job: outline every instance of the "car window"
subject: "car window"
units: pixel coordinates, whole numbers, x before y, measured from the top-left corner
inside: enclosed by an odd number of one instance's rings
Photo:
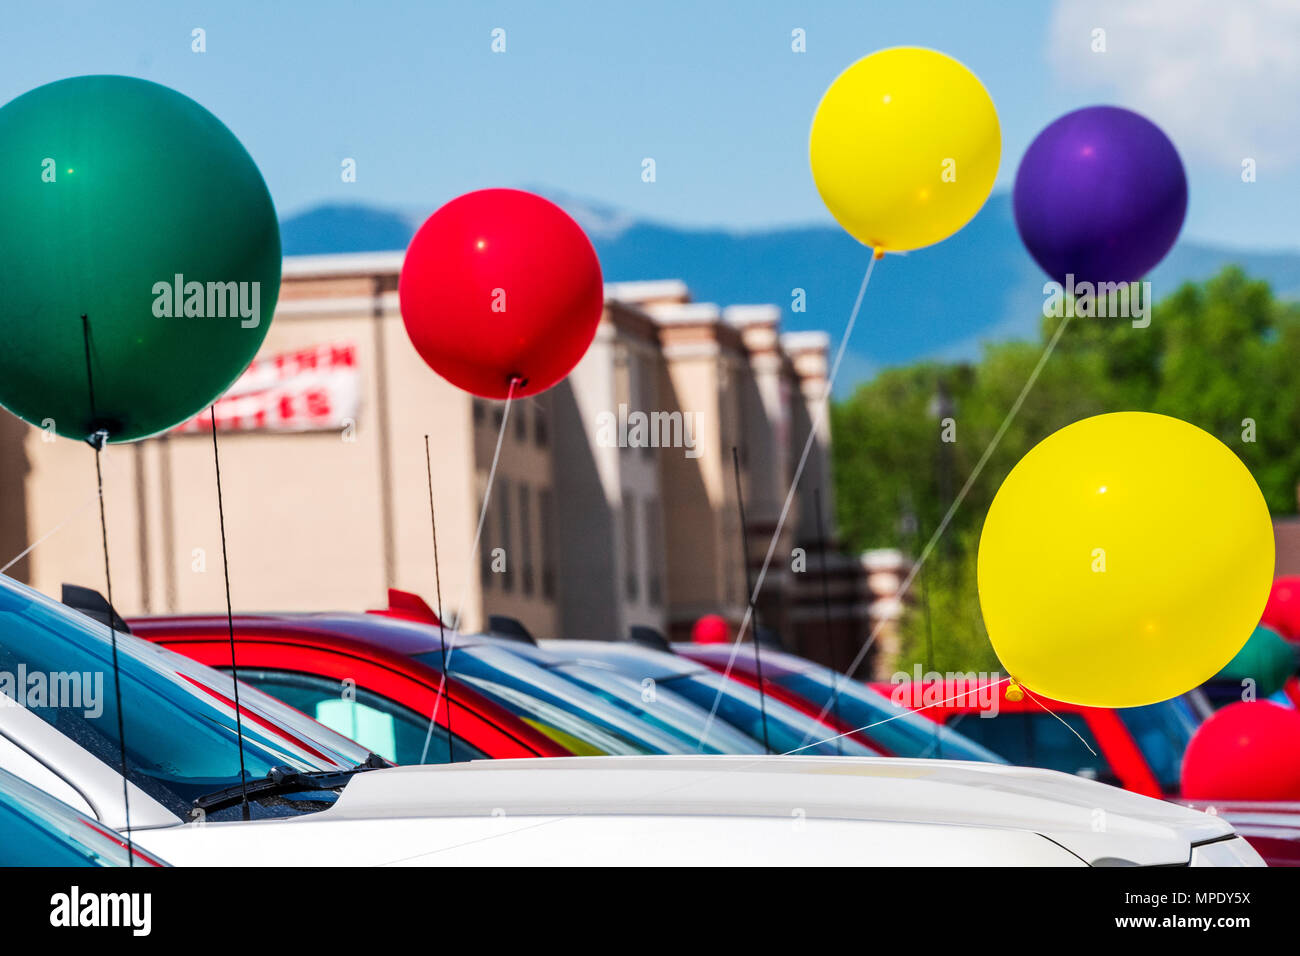
[[[582,684],[601,698],[668,733],[697,750],[707,725],[708,712],[675,692],[646,679],[641,684],[629,677],[606,669],[573,663],[561,665],[556,669]],[[744,754],[765,752],[761,743],[727,724],[717,720],[711,729],[702,752],[717,754]]]
[[[773,752],[824,755],[878,756],[872,750],[849,738],[828,740],[836,734],[831,728],[785,704],[769,697],[761,701],[757,689],[725,678],[711,670],[661,681],[660,685],[669,688],[709,711],[718,699],[716,719],[737,728],[760,742],[764,736],[763,715],[766,710],[767,737]]]
[[[361,687],[348,688],[346,695],[341,681],[297,672],[240,668],[240,681],[250,684],[314,718],[337,732],[358,742],[370,751],[399,764],[438,763],[447,763],[447,731],[436,725],[430,737],[428,717]],[[452,756],[456,762],[487,758],[486,754],[453,733]]]
[[[81,867],[126,866],[129,862],[126,845],[117,834],[44,792],[0,769],[0,866]],[[144,851],[136,849],[136,865],[162,865],[156,858]]]
[[[189,819],[193,799],[238,783],[240,762],[234,709],[220,693],[194,678],[191,666],[184,675],[170,665],[177,655],[121,632],[117,638],[128,773],[131,781],[182,819]],[[16,680],[0,683],[1,691],[116,771],[120,766],[117,698],[114,686],[111,648],[106,626],[0,575],[0,673],[24,677],[20,686]],[[321,750],[310,749],[297,735],[244,710],[244,759],[250,779],[260,778],[279,764],[303,771],[337,769],[341,765]],[[254,816],[284,816],[326,807],[338,796],[331,791],[262,798],[252,808]],[[236,807],[210,812],[208,820],[236,819],[241,811]],[[207,674],[225,683],[214,671]]]
[[[977,714],[959,714],[949,721],[950,725],[983,746],[1000,754],[1013,764],[1061,771],[1115,784],[1119,782],[1110,767],[1084,717],[1076,713],[1063,713],[1055,715],[1049,713],[1003,712],[994,717],[982,717]]]
[[[488,645],[477,645],[456,651],[450,667],[452,674],[521,715],[551,726],[562,726],[565,731],[587,739],[607,753],[684,753],[693,751],[678,740],[645,724],[597,697],[570,679],[522,658],[505,648]],[[425,652],[414,658],[435,669],[441,668],[440,652]],[[569,715],[562,725],[557,717],[560,713]],[[590,735],[589,727],[601,732],[596,736]]]
[[[1164,792],[1175,792],[1180,788],[1181,758],[1197,728],[1198,722],[1189,704],[1180,697],[1170,700],[1141,707],[1116,709],[1116,712],[1131,734]]]
[[[855,728],[870,727],[861,734],[889,755],[915,758],[932,757],[1005,763],[1004,758],[951,729],[898,706],[876,691],[852,679],[838,675],[827,667],[780,675],[777,682],[821,708],[829,703],[837,686],[839,691],[834,711],[842,721]]]

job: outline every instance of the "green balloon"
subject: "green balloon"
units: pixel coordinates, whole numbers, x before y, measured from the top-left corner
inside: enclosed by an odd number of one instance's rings
[[[1281,688],[1297,667],[1296,654],[1291,645],[1274,630],[1261,624],[1254,631],[1246,643],[1228,664],[1216,676],[1215,680],[1228,680],[1239,682],[1248,678],[1255,680],[1257,696],[1261,698],[1269,696]]]
[[[199,104],[168,87],[131,77],[100,75],[65,79],[32,90],[0,108],[0,367],[0,404],[30,423],[82,440],[103,429],[114,442],[132,441],[164,431],[203,410],[246,369],[266,335],[279,291],[282,250],[273,202],[255,163],[231,131]]]

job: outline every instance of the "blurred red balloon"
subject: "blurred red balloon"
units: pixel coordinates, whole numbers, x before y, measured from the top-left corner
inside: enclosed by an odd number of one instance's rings
[[[724,618],[718,615],[705,615],[696,620],[692,630],[692,642],[702,644],[712,644],[727,643],[730,639],[729,628]]]
[[[1268,701],[1234,703],[1215,713],[1196,731],[1184,755],[1181,774],[1182,796],[1187,799],[1284,801],[1300,799],[1300,712]]]
[[[588,238],[576,222],[556,205],[532,193],[511,189],[486,189],[462,195],[441,207],[419,229],[406,252],[399,283],[401,309],[408,335],[422,358],[444,379],[473,394],[493,399],[506,399],[512,379],[517,379],[515,398],[541,393],[565,377],[585,353],[594,336],[603,308],[603,284],[599,261]]]
[[[1300,577],[1278,577],[1274,582],[1261,619],[1262,623],[1277,631],[1290,641],[1300,640]]]

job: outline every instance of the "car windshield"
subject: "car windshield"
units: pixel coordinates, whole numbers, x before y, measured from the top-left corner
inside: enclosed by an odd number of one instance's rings
[[[846,737],[830,740],[836,734],[832,729],[784,703],[768,697],[763,700],[756,689],[726,678],[712,671],[702,671],[661,681],[660,685],[680,694],[708,712],[718,699],[716,718],[761,741],[764,737],[764,708],[766,713],[767,738],[773,752],[824,755],[879,756],[876,752],[856,741]]]
[[[0,866],[81,867],[127,866],[130,861],[125,844],[117,834],[44,792],[0,769]],[[162,865],[156,858],[136,847],[134,863],[153,866]]]
[[[833,710],[839,719],[854,728],[868,728],[861,734],[888,755],[906,757],[932,757],[1006,763],[1004,758],[957,732],[897,705],[869,687],[826,668],[815,667],[796,673],[784,674],[776,678],[777,682],[819,707],[824,707],[831,701],[836,683],[839,690]]]
[[[128,779],[180,818],[190,819],[193,799],[238,783],[240,762],[230,679],[130,635],[119,632],[117,640]],[[0,576],[0,690],[116,771],[121,766],[118,714],[108,628],[4,576]],[[299,771],[335,770],[364,760],[365,750],[355,745],[330,749],[317,738],[307,740],[242,701],[245,764],[250,780],[265,776],[273,766],[287,766]],[[254,816],[283,816],[326,807],[338,796],[332,790],[258,799],[251,809]],[[207,819],[238,818],[238,807],[211,812]]]
[[[575,663],[559,665],[557,671],[582,684],[597,695],[661,730],[672,734],[693,749],[698,749],[708,721],[708,711],[646,677],[639,683],[632,678],[606,669]],[[703,753],[726,754],[765,753],[762,744],[728,724],[715,722],[702,749]]]
[[[1197,727],[1198,723],[1191,707],[1182,697],[1140,707],[1116,709],[1117,713],[1137,744],[1163,791],[1170,793],[1179,790],[1182,757]]]
[[[669,753],[693,752],[673,737],[646,725],[567,678],[523,659],[506,649],[488,644],[457,649],[449,670],[458,679],[470,684],[532,725],[579,755]],[[441,669],[441,652],[432,651],[415,655],[415,659],[434,669]]]

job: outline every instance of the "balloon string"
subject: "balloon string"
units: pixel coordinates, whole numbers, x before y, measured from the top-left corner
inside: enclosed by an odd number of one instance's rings
[[[233,696],[236,722],[238,754],[239,758],[242,816],[245,821],[249,820],[250,814],[247,791],[242,714],[239,698],[239,682],[236,661],[236,648],[233,624],[233,617],[224,515],[224,510],[218,448],[215,402],[210,408],[210,415],[222,553],[231,665],[231,673],[234,690]]]
[[[442,666],[440,682],[435,702],[434,715],[445,690],[447,675],[447,652],[440,583],[440,575],[433,494],[429,437],[426,432],[424,439],[426,458],[426,469],[431,520],[435,573],[436,598],[437,604],[436,611],[439,625]],[[448,704],[447,715],[448,763],[454,763],[451,704]],[[420,763],[425,763],[430,745],[434,723],[432,719],[427,730]]]
[[[509,415],[516,389],[524,380],[514,375],[510,380],[507,395],[505,399],[502,418],[489,471],[474,538],[466,566],[467,570],[460,600],[456,608],[456,616],[452,623],[450,644],[445,646],[445,654],[443,670],[431,715],[429,728],[426,735],[426,748],[428,737],[431,733],[445,692],[447,668],[454,653],[461,620],[473,577],[473,569],[478,551],[501,453],[504,438],[509,420]]]
[[[95,504],[97,495],[92,492],[83,503],[62,521],[31,544],[7,563],[0,568],[0,574],[3,574],[29,554],[39,545],[51,537],[93,505]]]
[[[106,598],[109,608],[107,619],[110,636],[111,652],[117,720],[125,822],[125,831],[129,868],[134,866],[134,852],[130,816],[127,750],[125,741],[123,707],[118,656],[117,634],[114,622],[113,599],[102,476],[101,451],[108,438],[107,431],[98,431],[93,437],[92,443],[95,453],[95,462],[106,585]]]
[[[116,628],[114,622],[113,598],[103,485],[101,454],[110,437],[106,430],[100,429],[92,432],[87,441],[95,451],[96,494],[98,499],[101,529],[101,539],[105,568],[106,600],[108,604],[107,626],[109,630],[113,676],[123,794],[125,833],[127,844],[128,867],[134,867],[134,850],[131,830],[127,749],[125,741],[123,703],[122,699]],[[96,415],[90,328],[88,314],[81,314],[81,321],[91,424],[92,429]]]
[[[897,594],[905,595],[950,523],[956,512],[967,496],[1019,411],[1070,322],[1072,314],[1067,313],[1056,329],[1009,411],[937,527],[931,535],[918,558],[898,588]],[[881,617],[844,674],[854,674],[876,641],[888,621],[886,617]],[[818,714],[817,721],[823,721],[829,708],[829,701]]]
[[[937,702],[914,709],[906,709],[899,713],[875,722],[838,735],[809,743],[785,752],[781,755],[791,755],[817,746],[861,733],[889,722],[963,698],[969,697],[972,691],[966,690],[951,697]],[[996,687],[1012,679],[1007,677],[987,686]]]
[[[1029,696],[1032,701],[1049,714],[1056,719],[1072,733],[1089,751],[1095,757],[1098,753],[1090,746],[1085,738],[1081,735],[1067,722],[1057,714],[1044,705],[1030,690],[1022,685],[1019,685],[1024,692]]]
[[[704,748],[740,648],[749,627],[757,600],[764,583],[813,444],[819,434],[832,389],[861,309],[865,294],[874,271],[877,259],[873,256],[866,269],[847,323],[810,426],[800,457],[763,562],[723,673],[723,680],[719,684],[699,742],[699,750]]]

